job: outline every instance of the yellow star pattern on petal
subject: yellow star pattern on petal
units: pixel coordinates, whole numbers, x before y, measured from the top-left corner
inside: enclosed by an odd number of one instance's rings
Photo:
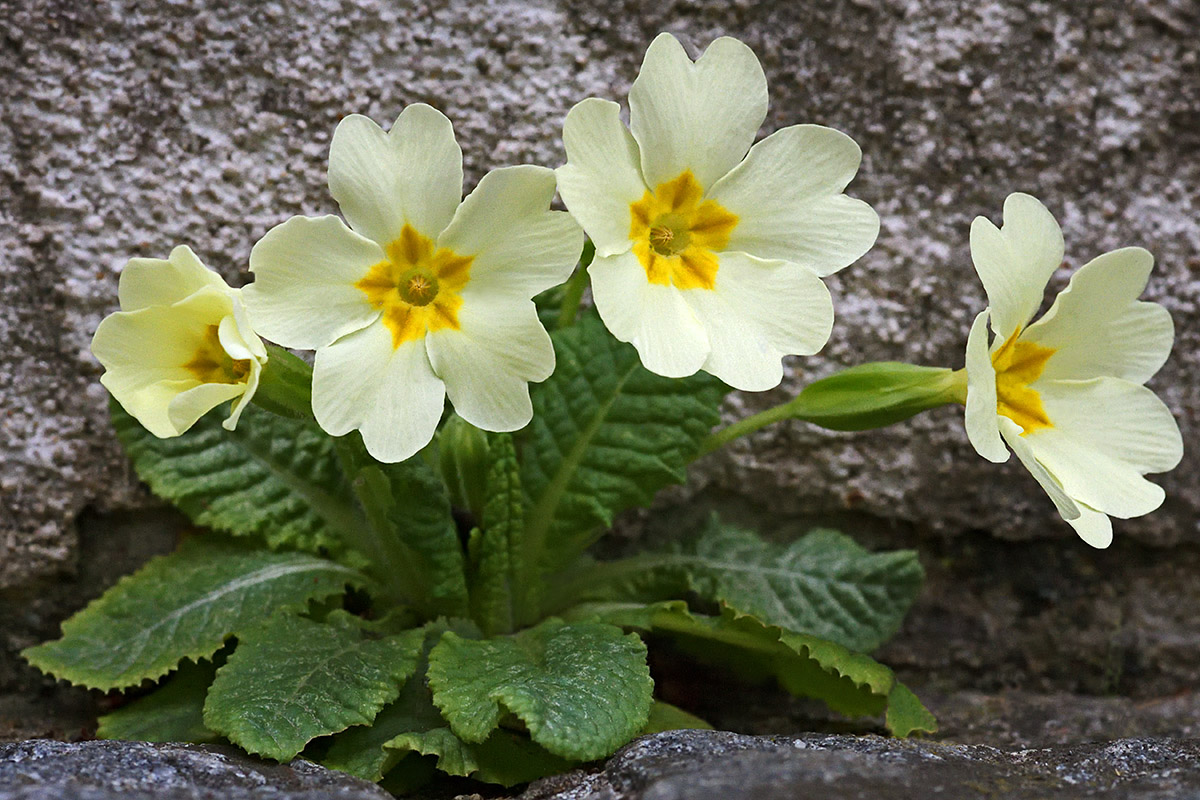
[[[719,264],[716,253],[726,246],[739,218],[713,200],[703,200],[703,189],[690,170],[686,170],[677,177],[661,184],[652,191],[647,190],[641,199],[630,204],[632,249],[645,269],[649,282],[661,285],[672,285],[680,289],[713,289]]]
[[[996,372],[997,413],[1014,421],[1024,429],[1022,435],[1053,426],[1045,411],[1039,393],[1030,386],[1042,373],[1048,360],[1056,351],[1029,341],[1018,341],[1018,330],[990,357]]]
[[[422,338],[428,332],[446,329],[459,330],[458,311],[462,304],[461,292],[468,282],[473,256],[460,256],[447,248],[435,248],[434,243],[406,223],[399,237],[386,246],[387,259],[372,266],[367,274],[354,285],[365,294],[373,307],[383,310],[382,319],[392,333],[394,347],[398,348],[406,342]]]
[[[246,382],[250,371],[250,361],[246,359],[233,360],[219,341],[219,325],[213,324],[205,329],[195,355],[190,361],[182,366],[190,372],[202,383],[236,384]]]

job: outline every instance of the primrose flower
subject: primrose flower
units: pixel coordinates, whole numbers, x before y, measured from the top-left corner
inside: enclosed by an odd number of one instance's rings
[[[781,383],[783,355],[816,353],[829,338],[833,316],[831,296],[820,278],[840,270],[862,256],[875,242],[880,222],[870,206],[841,193],[858,169],[862,151],[846,134],[815,124],[782,128],[751,147],[768,110],[766,78],[756,57],[746,45],[732,38],[718,38],[694,64],[674,37],[663,33],[653,41],[629,93],[630,127],[623,126],[616,103],[590,97],[571,109],[563,126],[567,163],[556,171],[561,197],[597,247],[589,271],[595,305],[613,336],[634,345],[647,369],[667,377],[683,377],[703,368],[739,390],[766,390]]]
[[[250,326],[237,290],[231,288],[214,272],[206,267],[188,246],[174,247],[168,260],[140,258],[130,260],[120,276],[118,292],[121,311],[111,314],[100,323],[92,341],[92,352],[106,369],[100,380],[124,408],[154,435],[164,439],[182,434],[209,410],[226,401],[237,400],[223,426],[231,431],[257,389],[262,368],[267,359],[266,348]]]
[[[989,307],[975,318],[967,343],[966,429],[971,443],[982,456],[996,463],[1008,460],[1006,443],[1049,495],[1061,515],[1089,545],[1104,549],[1112,540],[1111,516],[1128,519],[1151,512],[1164,501],[1163,489],[1142,476],[1174,469],[1182,457],[1182,436],[1169,410],[1144,383],[1164,364],[1174,341],[1173,322],[1162,305],[1136,300],[1145,287],[1154,262],[1151,253],[1135,246],[1102,254],[1081,267],[1041,320],[1028,324],[1041,303],[1046,283],[1064,259],[1063,233],[1049,211],[1035,198],[1018,192],[1005,200],[1001,230],[980,216],[973,221],[970,234],[971,255],[988,297]],[[996,338],[989,348],[987,329],[989,321]]]
[[[474,426],[493,431],[517,430],[533,417],[527,382],[545,380],[554,369],[554,351],[530,298],[568,278],[582,249],[583,233],[567,213],[547,210],[556,189],[553,171],[532,165],[494,169],[462,200],[462,154],[448,119],[427,104],[407,106],[387,134],[366,116],[350,115],[337,126],[330,148],[329,188],[350,226],[336,216],[294,217],[271,230],[253,247],[249,264],[257,279],[244,290],[252,321],[264,336],[286,346],[316,350],[312,387],[314,416],[322,428],[335,437],[359,429],[368,452],[379,461],[394,462],[409,458],[432,439],[447,395],[459,415]]]

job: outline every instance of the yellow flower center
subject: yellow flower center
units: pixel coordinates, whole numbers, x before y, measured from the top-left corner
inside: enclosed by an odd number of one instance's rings
[[[202,383],[233,384],[245,382],[250,370],[250,361],[246,359],[233,360],[221,344],[219,338],[219,326],[215,324],[207,326],[194,357],[183,366]]]
[[[428,332],[446,329],[459,329],[458,310],[462,304],[460,293],[467,283],[473,257],[461,256],[446,248],[435,249],[433,242],[406,224],[399,237],[386,247],[387,259],[371,267],[367,273],[355,286],[364,293],[375,308],[382,310],[382,319],[392,333],[394,347],[422,337]]]
[[[674,286],[680,289],[713,289],[719,264],[716,253],[725,248],[739,219],[714,200],[703,200],[703,189],[689,169],[674,179],[663,183],[630,205],[632,250],[639,259],[651,283]]]
[[[1053,426],[1045,411],[1039,393],[1030,386],[1042,373],[1048,360],[1057,350],[1026,341],[1017,341],[1020,331],[1016,331],[991,357],[996,372],[997,402],[997,413],[1011,419],[1023,428],[1022,435]]]

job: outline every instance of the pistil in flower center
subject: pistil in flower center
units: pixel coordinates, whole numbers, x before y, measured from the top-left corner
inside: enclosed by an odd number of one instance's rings
[[[415,268],[402,276],[397,287],[398,293],[403,300],[415,306],[426,306],[437,297],[439,286],[437,279],[431,271],[419,268]]]

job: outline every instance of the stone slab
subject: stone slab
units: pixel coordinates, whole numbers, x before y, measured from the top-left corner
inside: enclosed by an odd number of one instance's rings
[[[67,743],[48,740],[32,740],[18,743],[0,745],[0,800],[211,800],[390,800],[391,795],[375,785],[300,759],[286,765],[275,765],[247,758],[229,747],[109,741]]]
[[[1119,797],[1133,800],[1200,797],[1200,742],[1195,740],[1129,739],[1053,748],[1007,751],[981,745],[955,745],[867,736],[811,735],[792,737],[752,737],[722,732],[676,731],[639,739],[616,754],[599,773],[578,772],[530,786],[520,800],[790,800],[803,797],[835,797],[851,800],[925,800],[930,797],[1030,800]]]

